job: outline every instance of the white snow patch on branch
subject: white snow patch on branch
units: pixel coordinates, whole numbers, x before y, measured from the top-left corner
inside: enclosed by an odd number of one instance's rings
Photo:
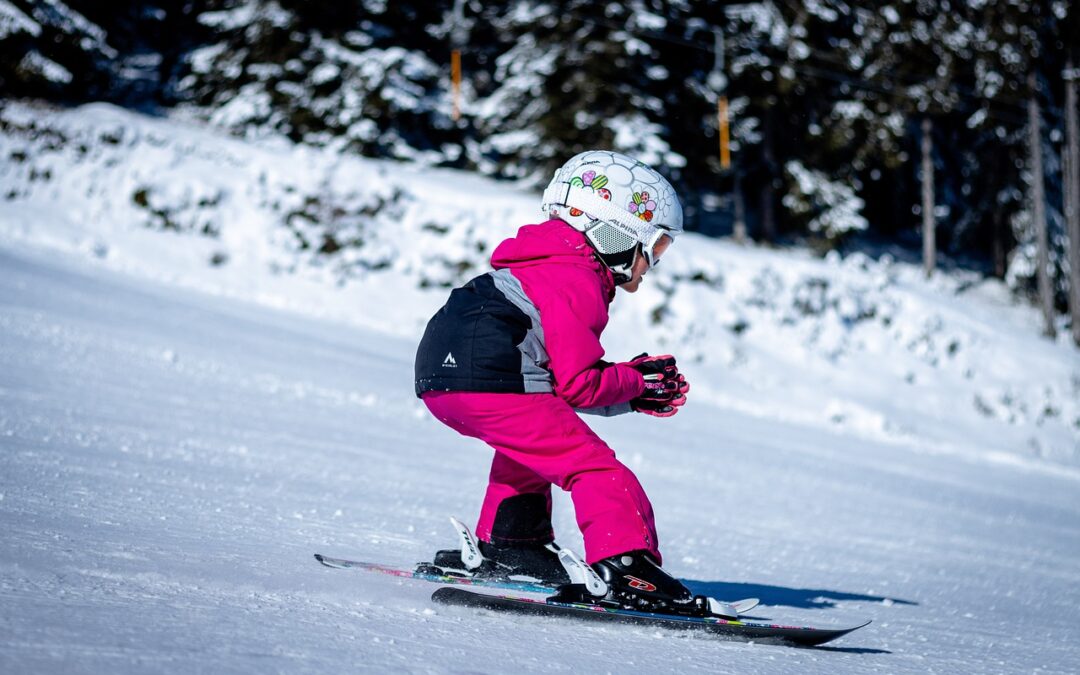
[[[0,0],[0,41],[12,35],[20,33],[26,33],[34,37],[40,36],[41,26],[7,0]]]

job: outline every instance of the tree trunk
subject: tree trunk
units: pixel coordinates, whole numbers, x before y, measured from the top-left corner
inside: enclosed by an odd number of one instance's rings
[[[1032,188],[1031,192],[1033,225],[1035,229],[1037,251],[1036,262],[1036,273],[1039,301],[1044,317],[1044,335],[1052,338],[1056,337],[1053,295],[1049,273],[1049,250],[1045,202],[1040,111],[1037,95],[1038,91],[1036,74],[1032,71],[1028,77],[1029,98],[1028,103],[1028,123],[1030,162],[1030,169],[1032,177]]]
[[[1069,245],[1071,331],[1074,342],[1080,347],[1080,124],[1078,124],[1077,97],[1077,81],[1079,73],[1074,68],[1074,63],[1071,56],[1067,63],[1066,88],[1066,125],[1067,143],[1065,167],[1065,212]]]
[[[931,277],[936,267],[936,226],[934,210],[934,183],[932,153],[932,123],[929,117],[925,117],[922,121],[922,135],[921,142],[922,162],[921,166],[922,200],[923,256],[924,271],[927,278]]]
[[[1002,213],[1001,208],[994,208],[992,211],[993,241],[994,276],[999,279],[1005,279],[1007,269],[1006,230]]]
[[[769,99],[764,121],[763,134],[763,162],[765,175],[761,188],[761,212],[762,238],[766,241],[771,243],[775,241],[777,236],[777,230],[775,218],[775,197],[773,183],[776,177],[776,163],[773,150],[773,142],[774,126],[773,121],[775,100]]]
[[[745,206],[744,197],[742,191],[742,183],[738,167],[736,168],[733,179],[734,224],[734,239],[737,243],[742,244],[746,243],[747,237],[747,228],[745,214]]]

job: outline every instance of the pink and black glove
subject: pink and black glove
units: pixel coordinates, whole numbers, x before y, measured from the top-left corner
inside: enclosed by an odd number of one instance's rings
[[[680,407],[685,404],[689,385],[678,369],[675,358],[671,355],[651,356],[643,354],[626,363],[642,373],[645,381],[645,388],[642,394],[630,401],[631,408],[635,411],[658,417],[669,417],[675,415]]]

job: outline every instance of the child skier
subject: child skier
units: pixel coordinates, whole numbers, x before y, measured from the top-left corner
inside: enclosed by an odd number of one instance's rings
[[[669,182],[644,164],[614,151],[588,151],[571,158],[556,174],[543,194],[544,223],[525,226],[495,249],[491,259],[493,270],[452,291],[448,301],[429,322],[416,356],[416,391],[433,415],[459,433],[482,440],[496,450],[476,531],[483,564],[470,572],[495,576],[524,575],[555,585],[570,582],[555,545],[551,521],[551,484],[570,492],[584,540],[587,562],[608,586],[608,596],[644,609],[689,612],[699,599],[662,569],[652,507],[635,475],[615,457],[614,451],[583,422],[576,412],[612,415],[633,411],[660,417],[673,416],[685,402],[689,386],[671,356],[641,356],[625,363],[606,363],[599,338],[608,321],[608,308],[617,286],[632,294],[682,229],[682,208]],[[462,552],[440,551],[435,565],[462,568]]]

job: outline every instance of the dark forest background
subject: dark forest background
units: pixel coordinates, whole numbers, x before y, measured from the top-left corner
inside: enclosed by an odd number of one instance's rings
[[[658,166],[682,190],[689,228],[715,236],[744,235],[761,242],[804,242],[819,248],[875,248],[918,259],[923,247],[922,167],[924,128],[932,171],[934,242],[947,263],[1002,277],[1019,293],[1036,293],[1039,215],[1033,207],[1030,106],[1036,103],[1052,301],[1059,311],[1067,310],[1070,271],[1066,219],[1068,137],[1066,87],[1080,44],[1080,11],[1073,2],[1041,0],[890,1],[783,0],[744,3],[644,0],[613,2],[514,0],[307,2],[300,0],[63,0],[0,0],[0,89],[5,96],[41,98],[66,104],[103,100],[157,114],[181,109],[247,138],[275,134],[345,152],[475,170],[491,176],[542,184],[563,160],[582,149],[612,146]],[[729,108],[731,165],[721,166],[717,103],[722,95]],[[461,53],[461,95],[455,95],[451,74],[451,50]]]

